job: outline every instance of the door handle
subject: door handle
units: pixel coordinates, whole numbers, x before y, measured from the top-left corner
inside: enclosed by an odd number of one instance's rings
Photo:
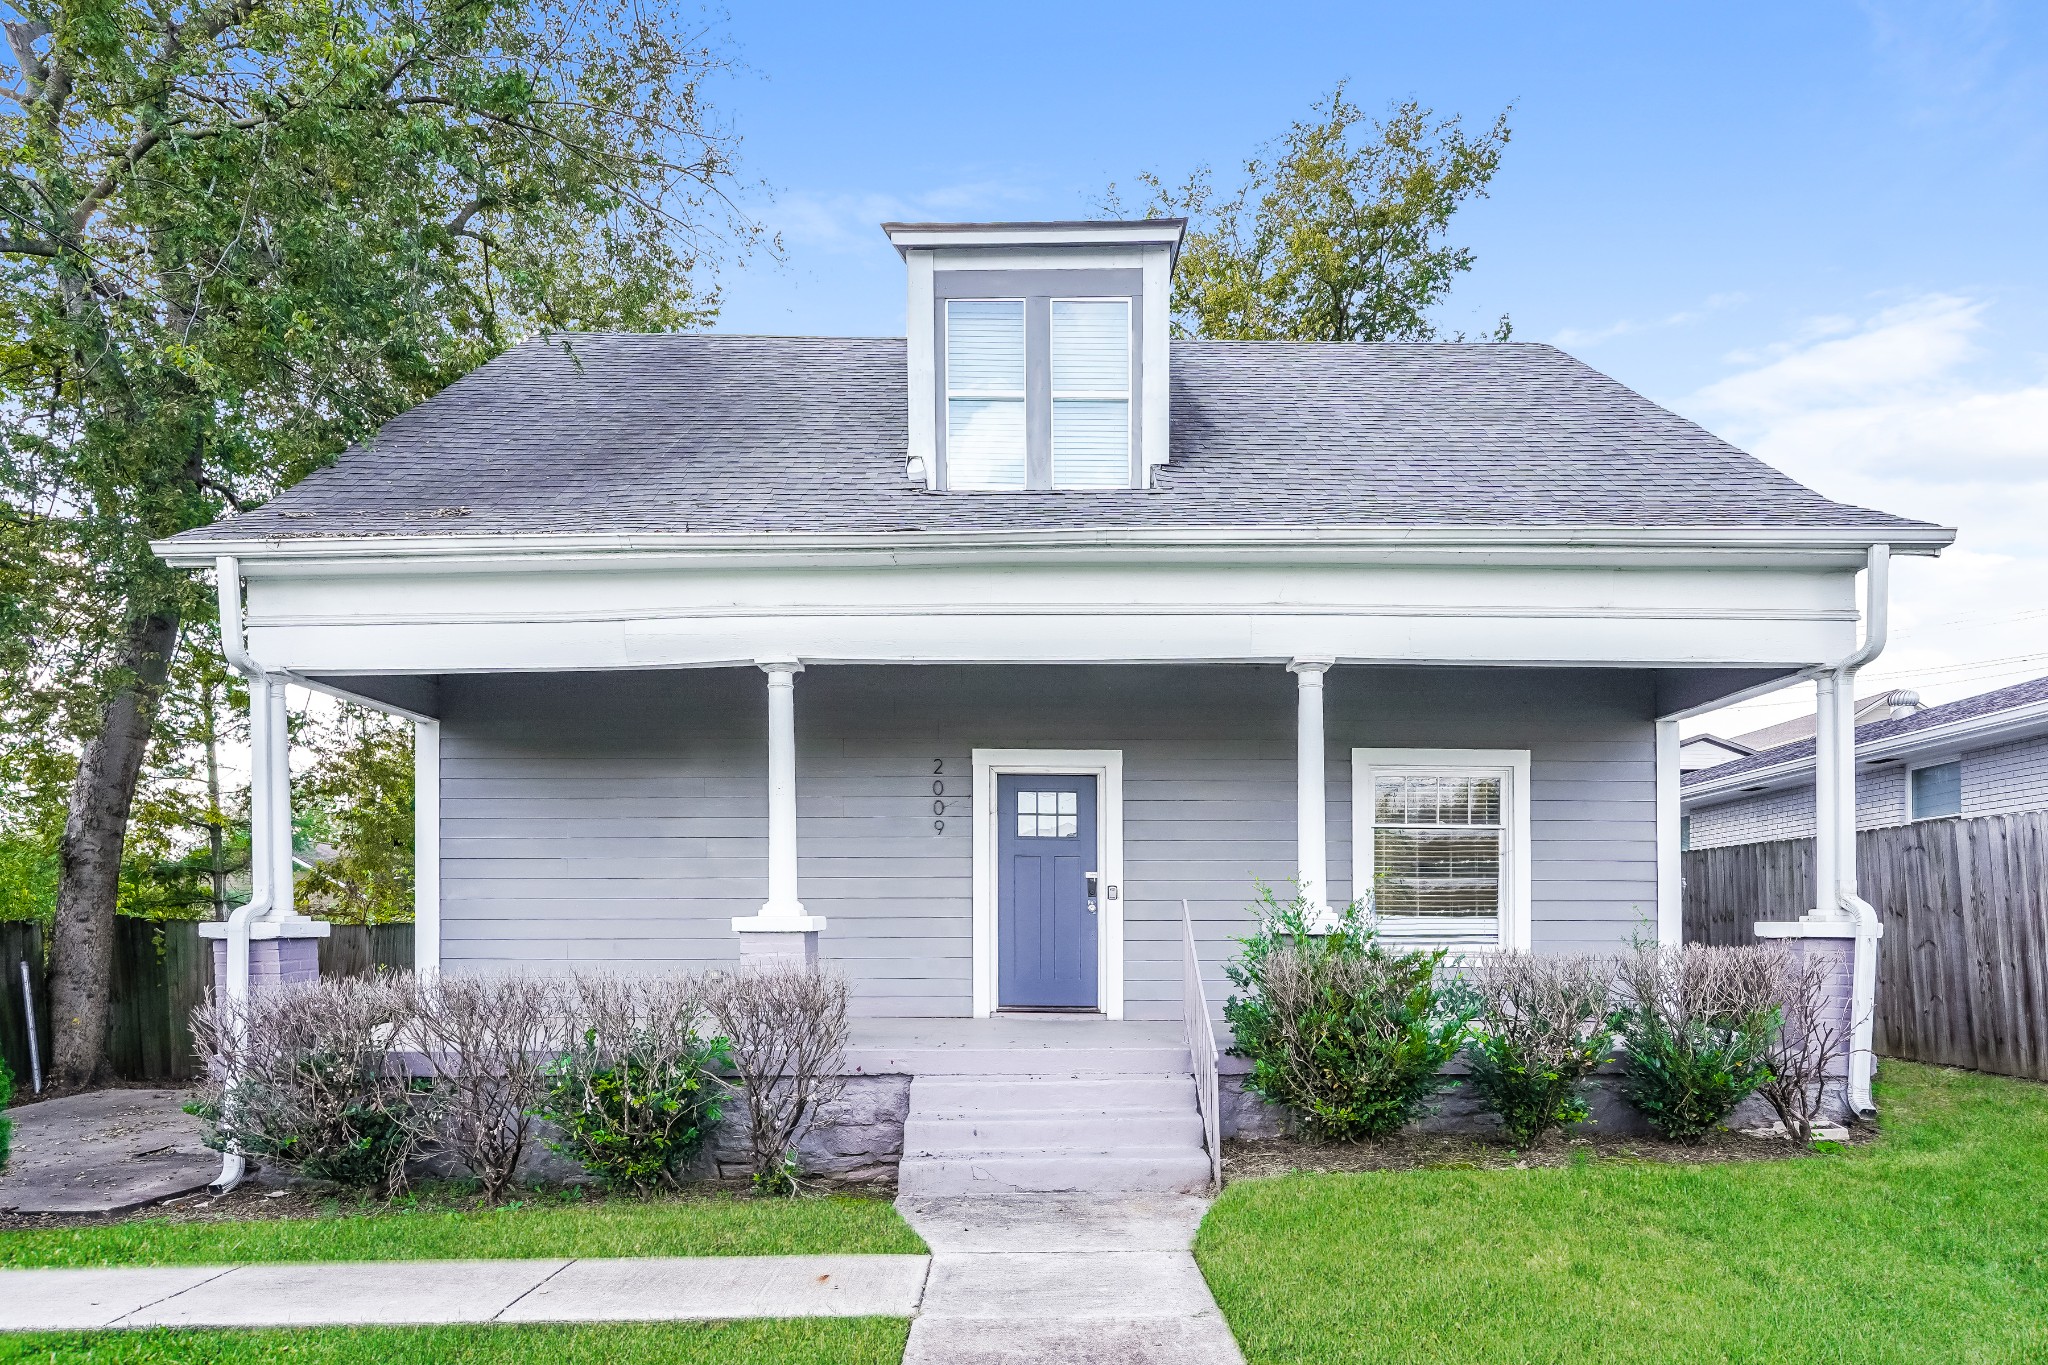
[[[1098,885],[1100,876],[1099,872],[1091,871],[1084,873],[1086,888],[1086,907],[1089,914],[1098,914]]]

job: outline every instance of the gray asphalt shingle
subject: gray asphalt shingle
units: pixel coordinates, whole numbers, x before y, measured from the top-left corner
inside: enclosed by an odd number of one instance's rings
[[[928,494],[906,481],[905,342],[895,339],[599,334],[524,344],[389,423],[380,434],[261,508],[179,539],[504,533],[883,532],[1148,527],[1898,527],[1921,524],[1831,501],[1549,345],[1173,343],[1171,460],[1152,491]]]

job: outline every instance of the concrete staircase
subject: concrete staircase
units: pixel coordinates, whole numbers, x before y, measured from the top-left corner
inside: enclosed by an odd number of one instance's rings
[[[1057,1074],[1047,1064],[1055,1059],[1039,1053],[1035,1072],[1013,1070],[1023,1060],[1016,1051],[984,1057],[949,1056],[945,1070],[913,1073],[899,1181],[901,1196],[927,1198],[982,1194],[1081,1192],[1094,1194],[1207,1192],[1210,1172],[1186,1049],[1146,1048],[1063,1050]]]

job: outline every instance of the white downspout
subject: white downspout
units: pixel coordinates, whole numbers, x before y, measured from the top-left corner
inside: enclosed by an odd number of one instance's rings
[[[251,923],[266,914],[274,903],[275,860],[271,846],[275,838],[272,750],[276,747],[272,698],[276,683],[247,653],[244,640],[239,566],[237,558],[225,555],[217,560],[216,571],[221,645],[225,661],[249,682],[251,742],[251,858],[252,894],[248,902],[229,913],[226,935],[226,994],[235,1006],[247,1001],[250,991]],[[223,1167],[211,1189],[221,1195],[234,1188],[244,1176],[247,1162],[241,1153],[230,1150],[223,1154]]]
[[[1876,958],[1883,927],[1875,908],[1857,894],[1855,765],[1856,759],[1854,681],[1856,671],[1877,657],[1886,644],[1888,631],[1889,545],[1872,545],[1868,553],[1866,576],[1865,638],[1861,646],[1833,667],[1836,694],[1834,759],[1838,769],[1835,785],[1836,886],[1833,906],[1855,922],[1850,1006],[1852,1035],[1848,1068],[1850,1108],[1867,1118],[1877,1113],[1872,1092]]]

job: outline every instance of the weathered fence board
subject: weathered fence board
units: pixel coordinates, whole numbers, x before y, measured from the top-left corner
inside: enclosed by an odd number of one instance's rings
[[[31,1061],[22,986],[22,965],[27,963],[36,1017],[36,1037],[41,1061],[46,1075],[51,1051],[44,953],[40,926],[34,922],[0,922],[0,1054],[14,1077],[17,1100],[33,1098]]]
[[[373,975],[381,971],[410,971],[414,964],[414,926],[410,922],[373,925],[332,925],[329,937],[319,941],[319,971],[323,977],[360,976]]]
[[[1884,1055],[2048,1080],[2048,810],[1931,822],[1858,832],[1859,883],[1863,896],[1878,908],[1884,924],[1875,1027],[1877,1049]],[[1727,944],[1752,942],[1755,921],[1795,919],[1814,908],[1812,840],[1793,840],[1690,851],[1684,855],[1686,941]]]
[[[127,1080],[186,1081],[197,1077],[189,1019],[193,1009],[204,1001],[212,981],[212,945],[199,937],[197,921],[155,921],[118,917],[116,927],[107,1056],[115,1074]]]

